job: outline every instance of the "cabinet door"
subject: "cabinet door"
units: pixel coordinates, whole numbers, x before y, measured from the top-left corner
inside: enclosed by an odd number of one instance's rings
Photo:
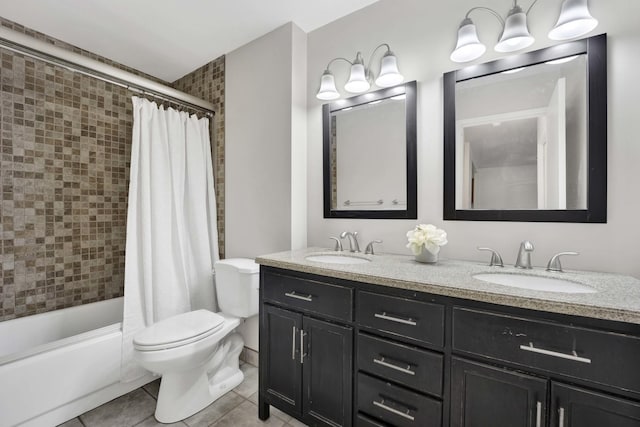
[[[546,423],[545,419],[546,409],[547,381],[536,377],[463,360],[453,357],[452,361],[451,398],[451,427],[544,427]]]
[[[551,427],[640,427],[640,404],[606,395],[566,385],[552,383],[552,398]]]
[[[311,425],[344,426],[352,426],[352,362],[353,332],[351,327],[342,326],[310,318],[304,317],[303,323],[304,337],[304,348],[307,353],[302,359],[303,363],[303,410],[307,423]]]
[[[302,328],[302,315],[264,304],[264,334],[261,334],[261,340],[265,339],[261,347],[266,353],[266,360],[261,369],[266,369],[265,382],[265,389],[268,403],[274,404],[281,409],[291,413],[301,415],[302,411],[301,366],[299,359],[299,341]]]

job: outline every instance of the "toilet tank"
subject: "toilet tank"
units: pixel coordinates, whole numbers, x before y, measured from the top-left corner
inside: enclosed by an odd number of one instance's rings
[[[259,308],[259,265],[255,263],[252,259],[240,258],[233,258],[218,261],[214,264],[215,272],[215,282],[219,311],[237,317],[247,318],[258,314]]]

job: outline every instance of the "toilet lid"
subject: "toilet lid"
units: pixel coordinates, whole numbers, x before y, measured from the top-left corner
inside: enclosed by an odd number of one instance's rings
[[[133,339],[133,343],[136,348],[143,350],[155,350],[172,348],[202,339],[214,333],[222,327],[224,322],[224,318],[218,314],[203,309],[173,316],[156,323],[137,334]]]

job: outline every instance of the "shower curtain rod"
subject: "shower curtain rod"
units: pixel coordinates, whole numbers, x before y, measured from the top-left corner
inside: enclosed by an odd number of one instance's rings
[[[188,94],[158,83],[151,80],[83,56],[78,54],[7,28],[0,26],[0,46],[15,52],[76,72],[125,88],[137,93],[145,94],[200,111],[211,117],[215,114],[213,104]]]

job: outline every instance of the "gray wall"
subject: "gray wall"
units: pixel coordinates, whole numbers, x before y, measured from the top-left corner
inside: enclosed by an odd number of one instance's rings
[[[625,273],[640,277],[640,250],[636,244],[640,239],[637,214],[640,210],[640,193],[630,184],[640,182],[640,145],[637,140],[640,133],[637,102],[640,97],[640,85],[636,70],[640,69],[640,28],[637,24],[640,2],[617,0],[590,3],[591,12],[601,22],[595,33],[608,32],[609,133],[608,138],[608,224],[570,224],[443,221],[443,142],[442,73],[461,67],[448,59],[454,46],[457,27],[467,11],[475,3],[459,0],[440,2],[380,0],[381,1],[310,33],[308,37],[308,244],[328,247],[327,237],[345,230],[360,231],[363,243],[376,238],[384,239],[381,252],[407,253],[405,233],[417,223],[435,223],[449,233],[449,244],[443,248],[442,257],[484,261],[487,256],[476,251],[478,245],[493,247],[501,252],[506,262],[513,263],[520,240],[531,239],[536,247],[532,263],[543,267],[552,254],[564,250],[578,250],[582,255],[566,260],[566,267],[571,268]],[[323,219],[322,214],[322,154],[321,102],[315,98],[319,79],[329,59],[339,56],[353,58],[358,50],[368,56],[376,45],[387,42],[398,56],[399,66],[407,81],[418,80],[418,220],[359,220]],[[537,42],[528,50],[534,50],[555,44],[545,36],[555,23],[560,9],[559,2],[542,2],[534,7],[529,16],[529,27]],[[487,45],[487,54],[475,62],[484,62],[503,56],[494,52],[492,43],[499,35],[499,25],[493,17],[479,12],[472,16],[478,27],[480,37]],[[342,87],[347,78],[348,68],[337,63],[333,68],[338,88]],[[508,4],[503,0],[487,0],[483,5],[507,13]]]
[[[261,254],[291,249],[294,244],[299,247],[306,246],[306,168],[300,168],[306,157],[306,35],[291,22],[226,55],[226,104],[225,183],[226,205],[225,209],[226,257],[254,257]],[[257,318],[251,318],[240,328],[247,347],[257,350]]]

